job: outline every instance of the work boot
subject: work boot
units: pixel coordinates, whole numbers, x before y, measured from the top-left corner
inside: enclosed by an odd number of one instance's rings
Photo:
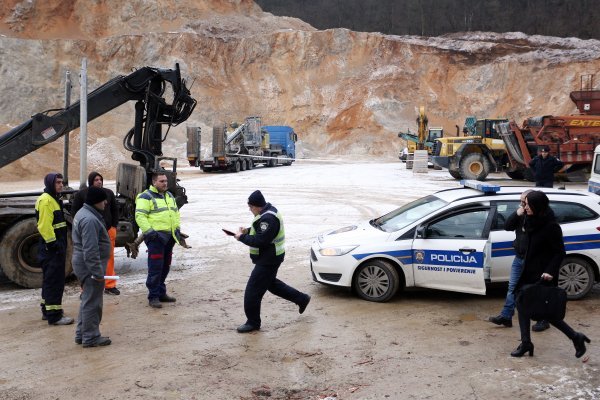
[[[154,298],[149,300],[149,306],[153,308],[162,308],[162,305],[158,298]]]
[[[166,294],[164,295],[159,297],[159,301],[162,302],[176,302],[176,298]]]
[[[499,315],[497,316],[488,318],[488,321],[493,323],[497,325],[503,325],[506,327],[512,327],[512,319],[504,317],[505,316]]]
[[[252,325],[245,323],[246,324],[241,325],[237,328],[237,332],[240,333],[248,333],[256,330],[260,330],[260,327],[256,327]]]
[[[82,343],[82,338],[78,337],[76,337],[75,340],[74,340],[77,345],[81,345]]]
[[[120,295],[120,290],[115,287],[111,288],[106,288],[104,291],[105,294],[114,295]]]
[[[541,320],[537,322],[532,326],[532,330],[535,332],[539,332],[547,330],[550,326],[548,321],[544,320]]]
[[[310,295],[306,295],[306,297],[305,302],[299,305],[299,313],[302,314],[304,314],[303,313],[307,307],[311,299],[311,297]]]
[[[110,345],[112,341],[107,337],[99,336],[94,342],[88,343],[83,343],[82,346],[83,348],[94,347],[105,346]]]
[[[49,325],[69,325],[73,323],[74,321],[74,319],[69,317],[63,316],[57,321],[53,322],[49,322]]]

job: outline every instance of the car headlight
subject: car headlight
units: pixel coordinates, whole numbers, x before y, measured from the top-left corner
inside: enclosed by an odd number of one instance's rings
[[[323,256],[339,256],[344,255],[348,253],[358,247],[358,245],[349,245],[347,246],[340,246],[323,248],[319,250],[319,253]]]

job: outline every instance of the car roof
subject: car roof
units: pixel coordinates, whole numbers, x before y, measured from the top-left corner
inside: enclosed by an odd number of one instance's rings
[[[598,195],[581,190],[570,190],[550,188],[545,188],[526,186],[509,186],[487,185],[496,187],[491,191],[485,192],[481,190],[465,187],[455,188],[442,190],[435,193],[433,195],[449,203],[470,199],[492,201],[498,199],[515,196],[516,200],[525,190],[540,190],[547,194],[549,198],[556,201],[562,199],[572,201],[600,204],[600,198]]]

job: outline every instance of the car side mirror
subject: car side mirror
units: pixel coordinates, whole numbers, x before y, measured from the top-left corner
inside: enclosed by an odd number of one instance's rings
[[[427,238],[426,237],[426,227],[424,226],[419,226],[416,230],[416,238],[423,239]]]

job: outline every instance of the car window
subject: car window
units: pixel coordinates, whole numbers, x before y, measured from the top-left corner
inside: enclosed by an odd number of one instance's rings
[[[386,232],[392,232],[397,231],[426,216],[444,207],[448,203],[443,200],[433,195],[430,195],[407,204],[383,216],[371,221],[371,225],[372,225]]]
[[[596,219],[598,214],[584,205],[577,203],[551,201],[550,205],[555,214],[557,220],[560,224]]]
[[[426,234],[427,238],[472,238],[476,239],[481,238],[484,231],[489,212],[489,209],[483,210],[472,210],[452,215],[436,221],[430,224],[427,228]]]
[[[516,211],[520,204],[519,200],[507,200],[503,201],[498,201],[493,203],[496,205],[497,212],[495,216],[494,220],[492,224],[492,230],[504,230],[505,223],[509,216],[515,211]]]

